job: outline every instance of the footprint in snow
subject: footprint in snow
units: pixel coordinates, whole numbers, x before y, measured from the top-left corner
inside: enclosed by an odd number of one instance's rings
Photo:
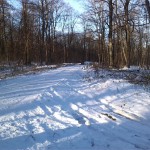
[[[85,124],[85,121],[83,117],[76,113],[74,115],[73,113],[73,118],[74,116],[75,120],[77,120],[79,124]]]
[[[90,121],[86,118],[77,113],[75,113],[74,115],[73,113],[73,118],[74,116],[75,120],[77,120],[79,124],[84,124],[88,126],[89,124],[90,126]]]

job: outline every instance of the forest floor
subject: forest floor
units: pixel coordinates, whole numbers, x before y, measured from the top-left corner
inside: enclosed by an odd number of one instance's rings
[[[29,74],[19,75],[12,77],[0,79],[0,149],[3,150],[82,150],[150,150],[150,102],[149,79],[149,71],[133,69],[131,70],[95,70],[79,65],[73,65],[71,66],[64,66],[53,69],[40,71]]]

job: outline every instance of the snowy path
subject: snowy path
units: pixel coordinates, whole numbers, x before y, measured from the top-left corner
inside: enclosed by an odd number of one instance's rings
[[[63,67],[56,70],[52,70],[34,75],[20,76],[13,78],[4,80],[0,80],[0,150],[26,150],[75,150],[150,150],[150,94],[141,88],[128,83],[123,80],[116,80],[112,79],[87,82],[83,80],[82,75],[87,72],[81,70],[82,66],[76,65],[77,66]]]

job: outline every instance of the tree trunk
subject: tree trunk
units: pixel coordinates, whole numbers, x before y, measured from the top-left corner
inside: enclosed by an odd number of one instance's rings
[[[125,12],[125,25],[126,39],[126,50],[127,60],[127,64],[126,64],[129,69],[130,67],[130,60],[131,46],[130,40],[131,36],[130,33],[131,35],[130,31],[129,20],[129,9],[128,11],[129,7],[130,0],[126,0],[124,8]]]
[[[112,34],[113,30],[112,32],[113,28],[112,30],[113,15],[113,7],[112,0],[109,0],[109,36],[108,34],[109,42],[108,46],[109,48],[109,66],[112,67],[113,67],[113,53],[112,38]]]
[[[149,18],[149,23],[150,21],[150,4],[149,0],[145,0],[146,7],[148,12]]]

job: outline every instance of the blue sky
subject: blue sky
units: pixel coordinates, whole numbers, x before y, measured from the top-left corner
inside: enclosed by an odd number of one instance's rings
[[[70,4],[71,6],[72,7],[76,10],[80,12],[81,14],[83,12],[83,8],[81,2],[83,0],[79,1],[81,0],[63,0],[66,2]]]
[[[82,5],[83,0],[64,0],[65,2],[70,4],[71,6],[72,7],[80,13],[84,12],[83,11],[83,3]],[[17,5],[19,4],[15,1],[17,0],[8,0],[11,4],[16,5]]]
[[[19,2],[15,0],[9,0],[7,1],[15,7],[17,7],[19,4]]]

